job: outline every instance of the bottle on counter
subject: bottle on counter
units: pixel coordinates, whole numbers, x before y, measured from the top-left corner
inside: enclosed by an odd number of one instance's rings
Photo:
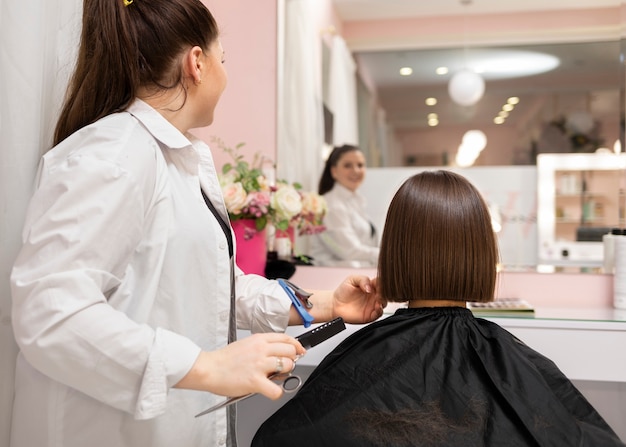
[[[626,230],[622,229],[619,234],[615,235],[613,240],[614,246],[614,307],[617,309],[626,309]]]
[[[603,235],[602,239],[603,245],[603,269],[604,273],[610,274],[614,273],[615,257],[615,237],[622,234],[622,230],[619,228],[612,228],[607,234]]]

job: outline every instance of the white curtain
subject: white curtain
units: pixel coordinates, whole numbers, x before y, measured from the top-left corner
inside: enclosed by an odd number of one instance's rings
[[[305,190],[316,190],[322,166],[323,130],[323,112],[321,78],[321,44],[320,31],[312,21],[315,0],[287,0],[285,4],[284,17],[284,45],[279,66],[279,78],[277,172],[277,178],[301,183]]]
[[[323,119],[321,38],[320,32],[311,18],[314,14],[316,0],[285,0],[281,33],[278,39],[282,46],[279,50],[278,77],[278,97],[277,168],[276,177],[291,182],[299,182],[306,191],[316,191],[323,165],[322,153],[324,148]],[[294,252],[298,254],[309,254],[310,239],[306,237],[296,237]]]
[[[329,107],[333,113],[334,120],[333,137],[333,146],[339,146],[346,144],[358,145],[358,123],[357,100],[356,67],[353,57],[344,39],[338,35],[334,35],[332,42],[329,71]]]
[[[21,244],[21,231],[27,203],[32,193],[33,181],[40,155],[51,145],[54,124],[75,56],[79,37],[82,2],[78,0],[44,0],[14,1],[3,0],[0,4],[0,360],[0,447],[9,445],[15,359],[17,351],[13,336],[11,322],[11,304],[9,278],[11,267]]]

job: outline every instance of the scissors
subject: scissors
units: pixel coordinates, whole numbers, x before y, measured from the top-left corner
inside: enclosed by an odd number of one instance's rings
[[[339,317],[329,322],[327,322],[307,332],[296,337],[296,338],[302,345],[306,349],[314,346],[344,330],[346,327],[342,318]],[[267,377],[276,382],[282,382],[281,387],[285,393],[294,393],[300,388],[303,382],[300,376],[292,374],[293,370],[289,372],[278,372]],[[258,393],[250,393],[245,395],[235,397],[231,397],[222,402],[211,407],[197,414],[195,417],[201,416],[244,400]],[[294,369],[297,361],[301,356],[296,356],[294,363]]]
[[[292,372],[285,373],[281,372],[272,374],[268,378],[273,381],[280,383],[281,387],[285,393],[294,393],[300,388],[303,382],[300,376],[292,374]],[[195,417],[199,417],[212,412],[244,400],[258,393],[250,393],[245,395],[235,397],[231,397],[222,402],[211,407],[197,414]],[[295,364],[300,357],[298,355],[294,361],[294,370],[295,368]]]

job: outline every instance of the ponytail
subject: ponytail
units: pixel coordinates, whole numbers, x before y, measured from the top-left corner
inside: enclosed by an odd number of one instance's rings
[[[82,30],[76,68],[70,82],[65,102],[55,130],[54,139],[55,145],[77,130],[113,112],[125,109],[135,97],[138,85],[137,51],[136,38],[133,34],[128,23],[128,7],[124,6],[123,0],[85,0],[83,5]]]

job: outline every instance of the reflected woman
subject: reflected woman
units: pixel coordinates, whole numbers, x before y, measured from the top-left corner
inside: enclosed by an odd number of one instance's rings
[[[378,240],[375,229],[366,214],[366,201],[357,191],[365,178],[366,168],[365,157],[358,147],[350,145],[343,145],[333,149],[326,162],[319,184],[318,193],[324,197],[327,203],[328,209],[324,222],[327,230],[315,236],[311,250],[316,266],[374,267],[377,263],[379,250],[378,245]]]

